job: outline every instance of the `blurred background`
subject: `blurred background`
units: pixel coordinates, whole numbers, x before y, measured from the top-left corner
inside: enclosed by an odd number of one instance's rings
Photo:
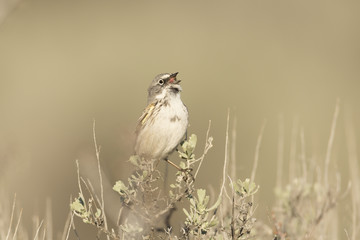
[[[220,186],[221,170],[224,161],[226,120],[228,108],[232,128],[236,117],[236,160],[237,176],[243,179],[250,176],[257,138],[263,121],[267,120],[262,142],[256,181],[261,187],[258,197],[257,217],[267,223],[274,198],[273,193],[276,175],[276,161],[278,157],[279,117],[283,119],[285,144],[283,155],[286,162],[290,157],[291,128],[304,128],[307,157],[317,156],[322,160],[325,156],[336,99],[340,98],[340,111],[330,166],[341,172],[344,187],[348,180],[348,158],[344,130],[344,118],[349,115],[355,126],[355,134],[359,138],[360,100],[360,1],[289,1],[285,0],[265,1],[107,1],[33,0],[12,1],[0,0],[0,25],[0,186],[5,198],[11,202],[15,192],[24,212],[23,222],[31,226],[31,215],[44,216],[46,198],[52,199],[54,234],[62,231],[69,209],[69,195],[77,195],[76,159],[80,159],[80,172],[93,164],[95,155],[92,136],[92,123],[96,120],[97,141],[101,148],[101,161],[107,179],[112,183],[119,179],[126,179],[129,173],[127,160],[133,151],[133,135],[137,120],[146,105],[147,88],[154,76],[163,72],[179,72],[183,89],[182,98],[190,112],[190,132],[198,135],[198,156],[202,151],[209,119],[212,123],[210,133],[214,138],[214,146],[209,153],[198,176],[197,186],[207,188],[211,185],[217,192]],[[349,222],[351,208],[346,208],[339,216],[339,221]],[[288,167],[285,163],[283,174],[287,177]],[[171,158],[176,163],[178,159],[175,153]]]

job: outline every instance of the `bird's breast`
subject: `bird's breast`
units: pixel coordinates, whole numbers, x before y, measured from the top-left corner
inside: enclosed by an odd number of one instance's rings
[[[167,120],[171,123],[183,122],[187,122],[188,120],[188,112],[186,107],[183,103],[180,98],[174,97],[164,101],[164,105],[163,110],[159,114],[163,115],[162,118]]]
[[[139,133],[135,149],[137,154],[150,157],[151,158],[164,158],[173,151],[176,147],[183,139],[185,135],[188,124],[188,112],[186,107],[178,96],[176,96],[165,99],[157,105],[158,109],[152,120],[145,125]]]

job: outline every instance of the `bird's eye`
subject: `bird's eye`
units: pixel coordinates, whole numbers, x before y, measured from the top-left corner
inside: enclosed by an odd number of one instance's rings
[[[163,85],[164,84],[164,80],[162,79],[161,79],[158,81],[159,85]]]

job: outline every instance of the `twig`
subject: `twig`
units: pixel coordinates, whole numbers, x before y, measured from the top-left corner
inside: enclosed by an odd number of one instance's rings
[[[104,197],[103,182],[101,170],[100,161],[100,154],[96,139],[96,134],[95,127],[96,129],[95,121],[94,119],[93,124],[93,135],[94,145],[96,153],[97,162],[98,166],[99,178],[100,182],[101,198],[101,206],[102,214],[104,222],[104,226],[107,231],[108,231],[107,221],[106,219],[104,203]],[[107,234],[107,239],[110,240],[110,238]]]
[[[236,179],[236,144],[237,134],[236,130],[237,126],[237,118],[235,117],[234,116],[232,129],[231,142],[231,157],[230,155],[231,162],[231,170],[230,175],[232,179]]]
[[[330,160],[331,156],[331,152],[333,145],[336,127],[337,119],[339,114],[340,106],[340,99],[338,98],[336,102],[335,110],[334,112],[333,119],[331,127],[330,136],[328,142],[326,155],[325,160],[325,169],[324,173],[325,189],[327,189],[329,185],[329,181],[328,176]]]
[[[195,173],[194,177],[196,180],[197,175],[199,171],[205,156],[209,148],[209,144],[208,142],[210,129],[211,127],[211,120],[209,120],[209,123],[206,135],[206,141],[204,149],[204,153],[203,154],[200,158],[201,159],[197,169]],[[211,144],[210,142],[210,146],[211,148]]]
[[[46,232],[47,232],[46,229],[47,231],[47,226],[45,225],[43,229],[43,236],[42,240],[45,240],[46,235],[47,237]]]
[[[8,240],[11,232],[12,225],[14,214],[16,203],[16,194],[15,192],[14,197],[12,209],[11,215],[10,222],[7,235],[6,238],[6,240]]]
[[[351,196],[352,208],[352,223],[351,240],[357,240],[358,223],[357,225],[359,211],[358,206],[360,206],[360,199],[359,186],[360,180],[358,174],[359,171],[357,151],[357,143],[355,134],[355,130],[353,120],[351,109],[347,108],[345,110],[345,133],[346,135],[348,155],[350,178],[352,182]]]
[[[75,224],[73,219],[74,215],[74,213],[72,213],[71,216],[71,221],[69,226],[69,230],[67,238],[68,240],[69,233],[72,226],[74,233],[78,240],[80,240],[80,238],[75,227]]]
[[[277,164],[277,169],[276,182],[276,186],[277,188],[281,188],[282,187],[283,169],[284,149],[284,119],[282,113],[278,118],[278,145]]]
[[[90,179],[87,179],[88,184],[87,182],[86,184],[86,182],[82,177],[81,179],[85,186],[87,190],[90,195],[90,198],[96,200],[96,202],[94,202],[96,209],[97,207],[96,203],[97,201],[97,205],[98,203],[100,207],[101,206],[101,202],[95,192],[94,188],[91,183]]]
[[[267,121],[265,118],[261,127],[260,132],[258,137],[257,142],[255,153],[253,168],[252,169],[250,181],[253,182],[254,182],[257,169],[259,157],[260,148],[262,140],[263,134]],[[254,202],[254,195],[252,195],[251,198],[252,200],[250,201]],[[252,207],[251,208],[252,210]]]
[[[20,226],[20,222],[22,215],[23,208],[22,210],[21,208],[19,215],[17,224],[14,231],[13,240],[16,239],[16,235],[18,230],[19,224]]]
[[[298,117],[295,116],[293,120],[293,124],[291,132],[290,152],[289,167],[289,182],[291,182],[296,176],[296,171],[295,173],[296,165],[296,161],[297,145],[298,127]]]
[[[228,108],[227,122],[226,131],[225,148],[225,156],[223,169],[223,173],[222,186],[220,192],[220,196],[222,196],[222,193],[225,188],[226,178],[226,173],[228,161],[228,154],[229,136],[229,123],[230,115],[230,111]]]
[[[78,183],[80,194],[80,196],[84,202],[85,199],[82,189],[80,177],[80,171],[79,162],[80,161],[76,160],[77,172],[77,177]],[[84,206],[86,212],[87,210],[86,204],[85,203]]]
[[[70,211],[66,220],[64,227],[63,233],[61,239],[62,240],[68,240],[68,232],[70,231],[71,223],[70,225],[72,211],[70,209]]]
[[[307,177],[307,169],[306,156],[305,139],[304,129],[305,128],[301,127],[300,134],[301,150],[302,170],[303,168],[303,177],[306,183]]]
[[[231,198],[227,192],[226,187],[224,193],[226,197],[227,197],[230,202],[232,201],[232,196]],[[231,179],[231,183],[232,185],[232,181],[230,176],[228,174],[227,176],[230,181]]]
[[[34,240],[38,239],[38,235],[41,227],[43,223],[43,220],[42,220],[37,228],[34,238]]]
[[[229,176],[229,179],[232,191],[232,201],[231,218],[231,235],[233,240],[235,239],[235,196],[233,182]]]
[[[229,139],[229,125],[230,111],[228,108],[227,123],[226,131],[225,148],[225,154],[224,161],[223,172],[223,176],[222,185],[220,191],[220,195],[221,197],[224,190],[226,193],[226,195],[228,195],[226,191],[225,185],[226,179],[226,174],[228,162],[228,155],[229,149],[228,151]]]
[[[255,153],[254,162],[251,174],[251,179],[250,177],[251,182],[254,182],[257,169],[259,157],[260,148],[262,140],[263,134],[267,121],[265,118],[261,127],[259,135],[257,141]]]
[[[51,200],[52,199],[48,198],[46,200],[46,222],[47,236],[47,240],[52,240],[53,238],[53,231],[52,226],[53,228],[52,217],[52,207]]]
[[[230,111],[228,108],[227,123],[226,132],[225,149],[225,156],[223,168],[223,173],[222,184],[221,186],[219,195],[217,200],[215,204],[206,211],[211,211],[217,208],[219,205],[221,201],[223,193],[225,186],[226,178],[226,174],[228,155],[228,138],[229,138],[228,134],[229,130],[229,125]]]
[[[119,226],[120,224],[121,217],[123,209],[123,205],[119,210],[118,216],[116,224],[116,226]]]

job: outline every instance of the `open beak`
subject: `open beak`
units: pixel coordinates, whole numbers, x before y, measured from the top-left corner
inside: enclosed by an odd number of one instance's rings
[[[172,74],[171,73],[170,78],[176,78],[176,77],[178,73],[178,72]]]
[[[177,84],[181,82],[181,80],[177,80],[176,77],[178,73],[178,72],[171,74],[169,78],[169,83],[173,84]]]

